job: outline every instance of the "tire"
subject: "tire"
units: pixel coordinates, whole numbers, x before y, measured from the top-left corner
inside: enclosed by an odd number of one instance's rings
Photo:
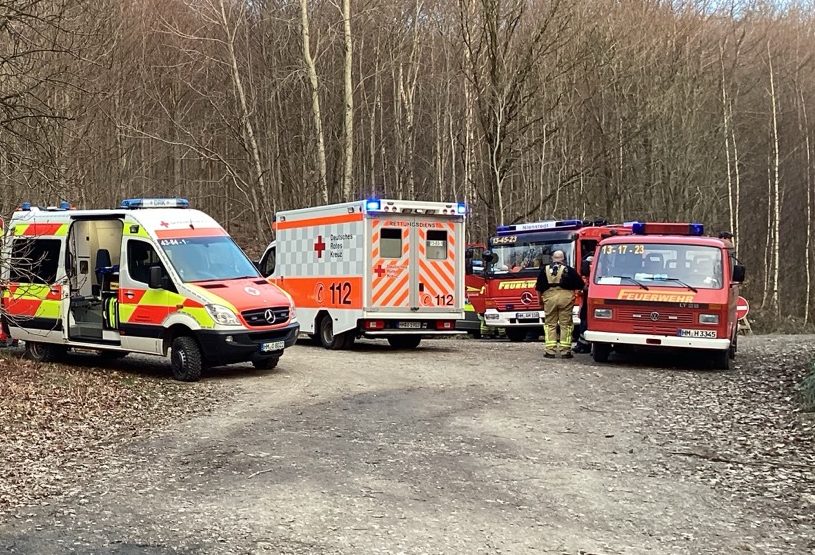
[[[48,363],[57,361],[61,359],[67,354],[68,348],[64,346],[37,342],[33,342],[25,341],[25,354],[28,359],[40,363]]]
[[[100,357],[106,360],[118,360],[126,357],[129,353],[125,351],[103,350],[98,352]]]
[[[524,341],[527,335],[527,328],[509,327],[504,330],[507,337],[511,342],[520,342]]]
[[[197,342],[192,337],[186,336],[181,336],[174,339],[171,346],[171,367],[173,376],[176,380],[189,382],[198,381],[201,377],[204,364],[201,350]]]
[[[269,370],[273,369],[278,365],[280,357],[278,356],[272,356],[270,357],[266,357],[253,360],[252,363],[254,367],[259,370]]]
[[[348,335],[353,336],[353,331],[338,334],[334,334],[333,329],[333,321],[330,315],[325,314],[319,321],[317,327],[318,334],[317,334],[320,345],[329,350],[341,350],[347,348]]]
[[[401,336],[393,336],[387,338],[388,342],[393,349],[414,349],[418,347],[421,342],[422,337],[418,335],[403,335]]]
[[[595,342],[592,346],[592,356],[594,361],[599,363],[603,363],[607,362],[610,355],[611,349],[611,345],[607,343],[599,343]]]

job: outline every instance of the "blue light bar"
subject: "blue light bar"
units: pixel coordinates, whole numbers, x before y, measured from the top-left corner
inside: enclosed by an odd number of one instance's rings
[[[32,206],[30,202],[26,201],[26,202],[21,203],[20,208],[21,211],[30,211]]]
[[[691,235],[701,236],[704,235],[704,225],[700,223],[690,223],[689,226],[689,230]]]
[[[466,203],[462,202],[461,202],[457,204],[457,213],[461,215],[462,215],[466,214],[467,210]]]
[[[70,204],[68,201],[62,200],[64,201],[60,201],[59,205],[59,209],[62,210],[69,210],[70,208]]]
[[[381,204],[380,200],[376,199],[367,199],[365,205],[366,211],[373,212],[381,210]]]
[[[643,235],[645,234],[645,223],[641,222],[633,222],[631,225],[632,231],[634,234]]]
[[[188,200],[183,198],[135,198],[131,199],[126,199],[121,202],[120,207],[124,209],[153,208],[189,208],[190,204]]]

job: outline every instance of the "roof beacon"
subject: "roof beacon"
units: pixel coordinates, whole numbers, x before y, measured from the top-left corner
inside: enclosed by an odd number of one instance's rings
[[[190,204],[188,200],[183,198],[136,198],[132,199],[126,199],[122,201],[120,207],[124,209],[157,208],[189,208]]]
[[[643,235],[672,235],[701,236],[704,234],[704,225],[700,223],[655,223],[635,222],[632,226],[632,230],[634,234]]]
[[[544,221],[531,223],[497,226],[496,230],[498,234],[516,233],[538,231],[549,229],[566,228],[576,229],[582,227],[583,223],[581,220],[571,219],[572,220],[548,221]]]

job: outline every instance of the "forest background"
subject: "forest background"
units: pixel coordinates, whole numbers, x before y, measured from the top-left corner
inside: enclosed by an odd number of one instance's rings
[[[703,221],[711,232],[733,231],[739,259],[749,267],[745,292],[765,329],[801,331],[815,318],[811,280],[813,268],[812,213],[815,160],[815,6],[813,2],[593,0],[0,0],[0,214],[7,216],[23,200],[52,205],[65,198],[80,208],[115,207],[123,197],[182,196],[214,216],[252,253],[269,241],[274,211],[369,196],[469,202],[469,240],[483,242],[497,224],[555,218],[604,218],[610,220]]]

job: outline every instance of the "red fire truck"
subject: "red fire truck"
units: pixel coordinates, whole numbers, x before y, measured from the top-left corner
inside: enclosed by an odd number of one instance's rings
[[[606,362],[612,349],[630,346],[703,350],[717,368],[727,369],[735,356],[737,345],[737,306],[739,284],[744,280],[745,269],[732,257],[727,244],[720,239],[705,236],[702,224],[660,223],[636,223],[632,225],[633,236],[606,238],[599,245],[591,273],[588,300],[588,330],[584,336],[593,343],[593,358],[599,362]]]
[[[580,271],[582,259],[594,252],[597,245],[603,238],[632,233],[630,225],[610,225],[604,221],[593,222],[574,220],[547,221],[503,226],[498,226],[496,235],[489,239],[489,250],[485,251],[484,294],[484,315],[486,326],[504,328],[510,341],[523,341],[530,332],[539,336],[542,331],[544,315],[535,286],[541,266],[549,264],[552,253],[558,250],[564,251],[567,263]],[[581,297],[577,297],[574,312],[575,328],[580,322],[579,318]]]

